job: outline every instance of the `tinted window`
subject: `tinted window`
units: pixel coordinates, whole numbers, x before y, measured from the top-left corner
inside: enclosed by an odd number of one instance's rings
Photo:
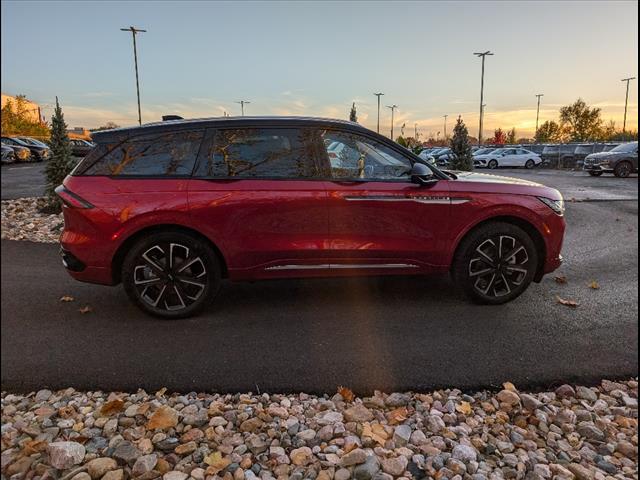
[[[74,172],[75,174],[96,175],[135,176],[180,176],[191,175],[203,134],[201,129],[200,131],[174,132],[151,135],[141,135],[118,144],[101,144],[93,149],[90,153]]]
[[[638,147],[638,143],[629,143],[627,144],[622,144],[610,150],[611,152],[628,153],[632,153],[637,152]]]
[[[410,175],[412,164],[410,160],[388,147],[375,141],[362,136],[344,132],[329,131],[322,132],[323,140],[331,139],[326,150],[331,169],[332,178],[346,179],[395,180],[401,179],[407,180]]]
[[[315,143],[313,139],[316,135],[311,129],[301,128],[245,128],[243,129],[222,129],[215,131],[209,144],[201,156],[197,170],[197,175],[203,177],[284,178],[318,178],[322,176],[321,171],[315,161],[314,147]]]

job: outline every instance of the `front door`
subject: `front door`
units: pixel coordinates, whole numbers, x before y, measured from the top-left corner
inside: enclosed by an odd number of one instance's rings
[[[327,185],[329,208],[329,229],[332,260],[330,269],[352,274],[406,273],[422,273],[442,264],[442,252],[445,247],[450,209],[448,181],[442,180],[429,187],[419,186],[410,182],[412,161],[402,153],[367,136],[346,131],[324,130],[321,134],[330,166],[331,177]]]
[[[189,186],[189,205],[192,222],[218,245],[226,261],[230,278],[237,279],[269,277],[314,272],[308,266],[327,264],[328,226],[328,211],[324,175],[316,165],[317,156],[312,150],[319,143],[310,139],[317,133],[310,129],[265,127],[261,128],[233,128],[210,131],[201,149],[196,170]]]

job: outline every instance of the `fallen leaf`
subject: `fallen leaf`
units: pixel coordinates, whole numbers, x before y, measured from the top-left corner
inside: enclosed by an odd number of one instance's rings
[[[109,416],[115,413],[117,413],[123,410],[125,402],[121,399],[116,399],[111,401],[106,402],[101,408],[100,413],[105,416]]]
[[[383,446],[388,438],[386,431],[383,426],[378,423],[371,424],[367,422],[363,423],[362,436],[365,437],[369,437],[380,445]]]
[[[390,411],[387,415],[388,423],[391,425],[395,425],[404,422],[408,417],[408,411],[406,407],[400,407]]]
[[[559,284],[565,284],[567,283],[567,279],[566,276],[562,275],[558,275],[554,277],[555,282]]]
[[[63,295],[59,300],[62,302],[71,302],[75,300],[74,297],[67,295]]]
[[[595,290],[600,289],[600,287],[598,283],[594,280],[589,285],[590,288]]]
[[[93,311],[91,307],[87,305],[79,309],[79,311],[82,315],[83,314],[89,313]]]
[[[462,404],[456,405],[456,411],[465,415],[471,415],[472,413],[472,408],[469,402],[464,401],[460,403]]]
[[[75,415],[76,411],[74,407],[72,406],[63,406],[65,407],[60,407],[58,410],[58,416],[65,419],[69,418]]]
[[[517,392],[517,389],[513,383],[509,382],[505,382],[504,384],[503,382],[503,388],[510,391]]]
[[[557,302],[563,305],[568,306],[574,308],[578,307],[579,304],[576,301],[572,300],[567,300],[562,298],[558,296],[556,296],[556,298]]]
[[[223,458],[221,452],[217,451],[210,454],[204,458],[204,462],[209,465],[208,472],[212,475],[216,474],[228,466],[232,461],[228,458]]]
[[[42,451],[46,450],[48,443],[43,440],[31,440],[24,443],[24,455],[30,455],[36,453],[42,452]]]
[[[346,402],[351,402],[354,400],[355,396],[353,392],[353,391],[348,388],[341,386],[338,387],[338,392],[343,398]]]

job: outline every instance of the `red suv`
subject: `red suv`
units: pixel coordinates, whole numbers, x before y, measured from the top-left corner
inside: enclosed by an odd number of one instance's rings
[[[225,118],[171,121],[94,133],[96,146],[56,190],[64,203],[65,228],[61,236],[61,253],[65,267],[78,280],[108,285],[122,282],[129,297],[146,312],[165,318],[187,317],[203,309],[217,293],[222,278],[246,280],[298,277],[425,274],[449,272],[470,298],[480,303],[499,304],[514,299],[530,285],[558,267],[564,231],[563,198],[557,190],[523,180],[471,173],[441,171],[388,139],[352,122],[307,118]]]

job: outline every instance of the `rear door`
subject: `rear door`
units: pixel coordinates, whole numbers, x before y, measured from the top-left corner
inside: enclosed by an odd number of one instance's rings
[[[313,266],[326,263],[328,239],[328,217],[327,194],[323,178],[326,174],[316,163],[317,155],[312,149],[319,148],[312,129],[285,127],[241,128],[221,128],[208,131],[188,192],[190,213],[193,223],[220,247],[227,264],[230,277],[239,279],[284,275],[313,273]]]
[[[368,136],[347,131],[329,129],[322,131],[323,144],[337,142],[342,146],[338,158],[331,158],[331,151],[325,153],[330,161],[331,178],[327,185],[328,194],[331,270],[343,274],[415,273],[427,271],[442,263],[442,250],[446,242],[450,208],[448,180],[442,180],[429,187],[422,187],[410,182],[412,162],[408,157]]]

